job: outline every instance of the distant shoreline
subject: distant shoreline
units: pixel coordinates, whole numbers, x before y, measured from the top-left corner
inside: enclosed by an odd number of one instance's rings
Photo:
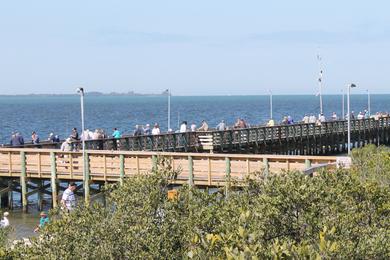
[[[94,92],[86,92],[85,95],[88,96],[167,96],[168,92],[167,91],[157,94],[154,93],[150,94],[137,93],[132,91],[125,93],[116,93],[118,92],[105,93],[93,91]],[[80,94],[50,94],[46,93],[40,94],[35,94],[29,93],[31,94],[4,94],[0,95],[1,96],[7,97],[12,96],[28,96],[26,97],[33,96],[41,97],[60,96],[77,96]]]

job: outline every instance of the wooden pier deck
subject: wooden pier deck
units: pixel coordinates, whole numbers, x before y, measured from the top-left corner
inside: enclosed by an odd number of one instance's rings
[[[141,136],[128,136],[118,139],[108,138],[110,139],[90,140],[86,141],[86,149],[91,150],[147,151],[172,152],[197,152],[232,153],[272,154],[289,155],[329,155],[347,152],[347,121],[343,120],[341,121],[335,121],[325,122],[320,125],[308,124],[279,125],[271,127],[262,126],[243,129],[234,129],[223,131],[191,132]],[[390,117],[382,117],[377,120],[372,118],[371,119],[351,120],[351,143],[353,148],[361,147],[367,144],[386,145],[390,145]],[[37,146],[31,145],[25,145],[24,147],[59,148],[60,144],[56,143],[43,143]]]
[[[273,155],[250,155],[195,153],[170,153],[148,152],[114,151],[100,151],[88,150],[86,154],[86,177],[83,173],[83,167],[82,152],[62,152],[56,149],[22,149],[0,148],[0,194],[14,190],[21,193],[23,207],[27,208],[27,197],[35,193],[43,192],[57,198],[59,181],[77,181],[88,185],[87,192],[82,183],[78,189],[83,189],[84,193],[89,193],[89,186],[93,183],[105,183],[123,181],[124,178],[128,178],[137,174],[150,174],[153,168],[158,166],[158,160],[162,158],[168,160],[173,169],[178,171],[178,176],[171,184],[181,184],[188,183],[189,185],[217,187],[235,183],[239,185],[244,179],[253,176],[253,172],[262,172],[266,173],[273,172],[277,173],[286,170],[297,170],[301,171],[317,165],[336,164],[337,156],[295,156]],[[57,205],[57,201],[53,199],[53,206]],[[43,181],[50,182],[50,184],[43,184]],[[89,194],[84,195],[89,198]]]

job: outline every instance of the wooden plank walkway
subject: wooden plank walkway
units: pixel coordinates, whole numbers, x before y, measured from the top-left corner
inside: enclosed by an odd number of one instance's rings
[[[0,192],[2,196],[7,195],[12,198],[12,191],[20,192],[21,196],[23,211],[28,211],[28,196],[38,193],[38,199],[42,200],[42,193],[51,195],[53,208],[58,205],[58,192],[61,188],[58,183],[73,181],[81,183],[77,188],[79,195],[84,195],[86,203],[90,202],[90,192],[95,192],[95,196],[99,193],[101,185],[112,182],[122,182],[125,178],[129,178],[138,174],[151,174],[153,169],[158,166],[161,159],[167,161],[173,170],[177,171],[177,176],[171,184],[188,184],[192,186],[218,187],[223,186],[228,187],[241,185],[246,178],[256,178],[256,172],[261,172],[265,174],[296,170],[301,171],[309,170],[313,171],[317,168],[329,165],[334,166],[339,157],[331,156],[300,156],[266,155],[215,154],[203,153],[171,153],[149,152],[113,151],[98,151],[90,150],[86,151],[86,171],[84,175],[82,152],[62,152],[57,149],[30,149],[0,148]],[[99,189],[93,189],[91,183],[99,185]],[[42,206],[42,201],[37,203]]]
[[[297,155],[329,155],[341,153],[345,153],[347,149],[347,120],[326,122],[321,125],[307,124],[280,125],[272,127],[265,126],[242,129],[235,129],[223,131],[193,132],[166,134],[150,136],[128,136],[118,139],[108,138],[110,139],[92,140],[86,141],[86,149],[91,150],[148,151],[171,152],[207,152],[212,151],[216,153],[243,153],[266,154]],[[390,117],[382,117],[377,120],[373,119],[351,120],[351,142],[353,148],[361,147],[367,144],[386,145],[390,144]],[[60,144],[49,143],[37,146],[47,148],[59,148]],[[24,146],[27,147],[37,147],[35,146]]]

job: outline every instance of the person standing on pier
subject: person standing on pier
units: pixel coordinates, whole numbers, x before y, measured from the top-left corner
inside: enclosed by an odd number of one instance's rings
[[[327,122],[326,121],[326,119],[323,113],[322,112],[319,116],[319,118],[318,118],[321,123]]]
[[[193,122],[190,127],[191,132],[196,132],[197,127],[195,123]]]
[[[155,122],[154,127],[152,130],[152,135],[160,135],[161,131],[160,130],[159,125],[160,124],[156,123]]]
[[[218,131],[222,131],[226,130],[226,125],[224,120],[220,120],[222,121],[216,126],[216,130]]]
[[[39,144],[40,140],[38,135],[37,135],[35,131],[33,131],[32,134],[31,138],[32,140],[32,144]]]
[[[63,209],[69,212],[70,212],[75,209],[76,205],[76,202],[74,192],[76,188],[76,184],[74,182],[70,182],[67,189],[64,192],[62,196],[61,202],[62,208]]]
[[[12,134],[10,143],[12,147],[13,146],[19,146],[24,145],[24,140],[22,136],[19,132],[16,132]]]
[[[141,128],[138,124],[137,126],[136,124],[135,129],[133,133],[134,136],[139,136],[143,135],[143,129],[141,129]]]
[[[122,138],[121,137],[121,132],[116,128],[114,128],[113,131],[112,137],[116,139]]]
[[[185,133],[187,130],[187,121],[183,121],[180,126],[180,128],[179,132],[181,133]]]
[[[337,115],[334,111],[332,114],[332,117],[331,117],[333,121],[339,120],[338,119]]]
[[[201,123],[201,125],[199,129],[198,127],[198,131],[208,131],[208,127],[209,128],[207,123],[204,119]]]
[[[145,128],[143,129],[144,135],[151,135],[151,131],[152,133],[150,126],[150,124],[146,124]]]

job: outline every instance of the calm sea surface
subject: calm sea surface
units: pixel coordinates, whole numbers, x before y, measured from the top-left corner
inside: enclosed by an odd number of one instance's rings
[[[30,140],[31,132],[35,130],[43,141],[51,132],[59,134],[61,139],[69,136],[72,126],[81,129],[80,116],[80,96],[0,96],[0,143],[8,143],[12,131],[20,131],[24,137],[26,141]],[[141,125],[159,123],[163,132],[167,129],[167,97],[103,96],[85,96],[85,114],[86,128],[92,130],[96,128],[104,128],[109,134],[115,126],[125,133],[131,133],[137,123]],[[238,117],[242,117],[252,125],[264,123],[269,119],[269,96],[213,96],[191,97],[179,97],[173,96],[171,100],[171,126],[174,130],[178,128],[178,121],[186,120],[190,124],[194,121],[198,126],[203,118],[208,122],[210,127],[215,127],[223,118],[229,125],[233,124]],[[273,112],[275,120],[279,120],[286,115],[291,115],[295,121],[299,120],[307,113],[319,114],[319,97],[311,95],[280,95],[273,97]],[[341,95],[327,95],[323,97],[325,115],[329,117],[333,111],[341,116],[342,102]],[[390,95],[371,95],[371,111],[390,111]],[[367,108],[367,95],[351,95],[351,107],[355,114]]]

